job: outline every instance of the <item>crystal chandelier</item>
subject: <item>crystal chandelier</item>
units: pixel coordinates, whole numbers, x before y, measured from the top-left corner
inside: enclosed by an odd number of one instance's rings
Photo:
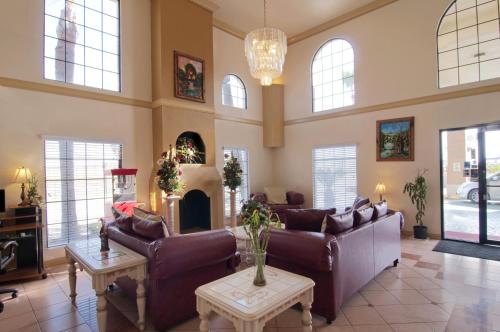
[[[264,28],[259,28],[248,33],[245,39],[245,54],[250,67],[251,75],[255,78],[260,79],[261,85],[268,86],[272,84],[272,80],[281,75],[287,51],[287,39],[284,32],[275,28],[270,28],[266,26],[266,0],[264,0]]]

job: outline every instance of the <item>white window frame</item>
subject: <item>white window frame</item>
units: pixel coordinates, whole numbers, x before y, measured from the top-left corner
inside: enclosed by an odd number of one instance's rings
[[[63,39],[49,35],[46,30],[47,23],[46,22],[47,17],[54,19],[61,18],[48,12],[46,7],[48,0],[44,0],[43,14],[44,24],[43,45],[42,76],[44,80],[52,81],[61,84],[75,85],[75,86],[114,92],[119,94],[122,90],[122,62],[121,57],[122,53],[121,48],[121,0],[116,0],[118,3],[118,12],[116,17],[106,13],[102,4],[100,10],[88,7],[84,4],[82,0],[65,0],[65,4],[69,1],[75,6],[83,7],[84,13],[87,8],[90,11],[94,11],[101,15],[101,24],[102,26],[104,17],[117,20],[117,36],[104,31],[103,25],[100,30],[87,26],[85,19],[85,13],[83,25],[77,23],[83,30],[88,29],[95,33],[100,33],[102,44],[100,50],[92,47],[84,39],[83,44],[71,41],[67,41],[67,36]],[[47,56],[46,47],[47,49],[46,40],[48,38],[64,42],[65,53],[67,52],[66,47],[66,43],[74,44],[79,47],[83,47],[84,58],[83,63],[79,63],[67,61],[65,54],[64,60],[56,59],[57,55],[54,58]],[[48,77],[46,70],[46,61],[54,61],[54,70],[58,61],[64,64],[65,71],[64,80],[57,78],[55,73],[55,78]],[[72,62],[73,66],[78,66],[83,68],[83,82],[74,82],[69,81],[66,72],[68,64]],[[101,68],[97,68],[90,65],[85,61],[87,49],[88,48],[90,52],[95,51],[101,53]],[[86,81],[86,70],[100,71],[101,77],[101,82],[100,87],[95,86]],[[105,55],[117,56],[117,73],[111,70],[105,69],[104,62]],[[104,35],[117,38],[117,53],[104,49],[105,40]],[[105,86],[104,74],[118,75],[117,89]],[[70,21],[64,20],[65,23]]]
[[[356,105],[356,79],[355,56],[355,52],[354,48],[350,42],[343,38],[332,38],[321,45],[315,53],[312,59],[310,68],[311,90],[311,105],[313,113],[318,113],[337,110]],[[333,51],[325,56],[331,56],[331,62],[324,70],[322,65],[320,70],[316,70],[315,65],[315,61],[321,61],[322,51],[328,47],[332,48],[334,43],[339,41],[347,44],[349,48],[342,47],[342,51],[336,52]],[[352,52],[352,62],[345,62],[344,57],[350,49]],[[352,64],[352,76],[345,76],[344,69]],[[352,79],[352,90],[345,90],[346,80]],[[335,68],[340,68],[342,79],[334,78],[335,72]],[[321,72],[321,84],[315,84],[315,76]],[[342,59],[339,63],[334,61],[334,56],[340,53]],[[338,105],[335,104],[335,96],[339,97],[342,96],[342,103]],[[352,92],[352,103],[346,102],[346,97]],[[331,81],[323,82],[324,75],[331,76]],[[320,88],[321,92],[321,97],[316,96],[315,88]],[[334,83],[341,84],[342,91],[338,92]],[[317,99],[321,99],[321,108],[317,108],[316,103]],[[328,84],[331,84],[331,89],[328,89]],[[327,99],[331,97],[331,102]],[[324,106],[326,101],[326,106]]]
[[[250,195],[250,172],[249,168],[250,164],[249,151],[247,148],[225,147],[223,149],[223,160],[225,154],[229,154],[232,152],[237,154],[238,162],[239,160],[243,171],[242,185],[236,189],[236,214],[238,215],[241,210],[241,200],[245,201],[249,199]],[[228,187],[224,187],[224,214],[226,218],[230,218],[230,191]],[[246,153],[246,165],[242,164],[239,157],[239,153],[243,151]],[[243,190],[243,196],[242,193],[242,188],[246,183],[246,194]],[[245,171],[245,166],[246,168],[246,174]]]
[[[499,29],[500,19],[500,1],[487,0],[479,4],[475,3],[463,8],[458,8],[456,0],[449,5],[439,21],[436,33],[437,65],[437,84],[440,89],[489,80],[500,77],[500,54],[489,55],[487,51],[489,46],[493,49],[500,47],[500,33]],[[496,9],[496,18],[487,18],[483,20],[485,12],[480,9],[491,5],[494,13]],[[474,13],[474,22],[467,23],[463,26],[460,25],[469,17],[463,16],[466,12]],[[469,32],[478,40],[472,41],[468,40],[467,34]],[[496,36],[489,36],[491,27],[498,32]],[[451,28],[443,31],[447,23],[452,24]],[[446,38],[452,48],[446,48]],[[459,14],[464,19],[459,21]],[[467,44],[460,43],[467,40]],[[470,58],[471,54],[474,59]]]
[[[248,106],[248,95],[245,83],[243,81],[239,76],[233,73],[230,73],[225,75],[221,83],[221,102],[223,106],[229,107],[242,110],[247,110]],[[227,77],[231,77],[231,76],[236,78],[239,83],[241,83],[241,88],[240,86],[236,86],[237,89],[241,89],[243,92],[243,98],[241,97],[235,96],[231,93],[230,95],[233,100],[233,98],[242,99],[244,102],[244,107],[239,107],[234,105],[234,103],[232,104],[228,104],[224,102],[224,95],[228,95],[223,92],[225,91],[224,86],[226,85],[224,82],[226,78]],[[231,84],[227,84],[227,85],[231,87]],[[232,92],[232,89],[229,90]]]
[[[111,210],[106,208],[111,206],[113,202],[112,193],[112,185],[111,174],[105,167],[104,162],[112,160],[117,162],[117,168],[122,167],[123,161],[123,149],[124,145],[120,142],[107,141],[61,137],[43,136],[43,146],[45,185],[45,201],[46,207],[45,211],[46,235],[46,246],[49,248],[55,248],[71,242],[70,234],[73,230],[68,230],[68,234],[61,236],[59,240],[56,239],[49,242],[50,236],[50,225],[58,224],[63,225],[69,224],[70,220],[62,220],[66,217],[61,216],[61,221],[59,223],[50,221],[50,203],[61,202],[66,205],[70,202],[77,201],[85,201],[86,208],[85,217],[79,220],[74,220],[73,222],[77,221],[80,226],[84,223],[89,227],[89,221],[99,218],[111,215]],[[90,159],[86,157],[79,160],[85,160],[85,177],[78,179],[83,181],[96,180],[104,180],[104,197],[100,198],[88,198],[88,183],[86,183],[86,188],[85,199],[71,200],[66,199],[54,200],[49,197],[49,187],[48,182],[60,182],[56,179],[51,179],[48,175],[47,161],[52,160],[61,160],[61,157],[57,158],[47,158],[46,144],[50,141],[56,141],[69,143],[99,144],[103,145],[103,150],[105,145],[115,145],[120,147],[120,155],[119,159],[108,159],[104,157],[101,159],[94,159],[103,161],[103,170],[104,178],[98,177],[93,178],[89,177],[87,173],[88,169],[87,164]],[[94,199],[104,199],[104,208],[103,206],[104,215],[93,218],[89,216],[89,210],[88,201]],[[98,235],[94,229],[94,233],[87,233],[87,238],[95,237]],[[71,158],[67,158],[67,160],[78,160]]]
[[[314,208],[324,209],[329,208],[336,208],[339,213],[344,212],[345,208],[351,205],[357,195],[358,187],[358,144],[343,144],[339,145],[317,146],[312,149],[312,170],[313,192],[313,204]],[[315,151],[323,149],[335,149],[338,148],[355,148],[355,175],[356,179],[355,184],[355,191],[352,195],[352,197],[347,197],[347,193],[344,193],[345,198],[343,204],[342,202],[334,203],[334,197],[332,197],[332,205],[326,205],[321,206],[317,203],[317,199],[318,193],[317,194],[316,173],[316,164],[320,159],[315,158]],[[340,160],[353,159],[351,158],[337,158]]]

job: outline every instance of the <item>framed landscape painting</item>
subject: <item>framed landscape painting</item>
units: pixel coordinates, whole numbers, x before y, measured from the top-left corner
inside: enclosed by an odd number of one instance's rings
[[[414,161],[414,117],[409,117],[405,118],[402,118],[386,120],[381,120],[377,121],[377,161]]]
[[[189,55],[174,51],[174,81],[175,97],[200,102],[205,102],[204,93],[204,60],[193,57]]]

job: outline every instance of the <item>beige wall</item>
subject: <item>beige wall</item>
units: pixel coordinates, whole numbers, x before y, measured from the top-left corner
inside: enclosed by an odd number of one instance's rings
[[[244,52],[244,44],[242,40],[214,27],[213,31],[214,49],[214,102],[216,115],[225,116],[238,119],[243,122],[220,120],[215,120],[215,156],[217,168],[221,174],[224,163],[223,152],[223,147],[247,148],[249,152],[249,183],[251,191],[262,191],[264,186],[273,184],[272,171],[272,149],[263,148],[263,127],[259,125],[243,123],[247,120],[253,120],[262,121],[262,90],[258,80],[251,77],[249,69]],[[241,78],[247,90],[248,106],[246,110],[229,107],[222,105],[221,84],[225,74],[234,74]]]
[[[407,218],[406,230],[410,230],[414,222],[414,210],[410,202],[401,192],[405,182],[414,178],[418,169],[428,168],[429,198],[425,222],[430,228],[430,233],[440,234],[439,169],[439,129],[444,129],[500,120],[498,109],[500,93],[494,93],[377,112],[361,114],[285,126],[285,147],[278,150],[273,157],[274,175],[282,185],[305,192],[309,207],[312,203],[311,151],[313,147],[353,143],[358,145],[358,192],[376,198],[373,191],[377,182],[382,181],[386,183],[388,190],[387,198],[391,207],[403,210]],[[356,104],[353,108],[418,97],[478,86],[482,86],[500,82],[496,80],[441,90],[437,89],[436,49],[435,34],[440,17],[451,1],[447,0],[426,1],[400,0],[395,3],[295,44],[289,47],[282,81],[285,85],[285,116],[287,120],[309,118],[313,116],[311,109],[310,65],[315,52],[323,43],[332,38],[344,38],[352,44],[355,50]],[[376,134],[375,129],[377,120],[394,118],[415,115],[415,162],[376,162],[375,147]]]
[[[118,104],[3,87],[0,87],[0,140],[2,144],[0,150],[0,188],[6,188],[8,207],[17,204],[20,188],[12,183],[15,168],[23,164],[43,177],[43,140],[45,136],[83,139],[122,143],[124,147],[124,167],[139,168],[138,179],[138,200],[149,203],[149,180],[152,167],[152,134],[151,109],[146,109]],[[150,4],[149,0],[121,1],[121,67],[122,91],[118,93],[59,83],[43,79],[43,1],[20,0],[18,1],[2,1],[0,8],[0,77],[4,77],[59,86],[68,86],[101,94],[111,94],[136,99],[151,101]],[[63,256],[62,249],[46,250],[45,260]],[[41,180],[41,193],[45,190]]]
[[[0,34],[1,38],[0,49],[0,77],[6,77],[63,86],[69,86],[80,89],[108,94],[118,95],[130,98],[151,101],[151,53],[150,30],[150,0],[121,1],[121,18],[120,22],[121,34],[121,71],[122,91],[117,93],[74,85],[70,85],[50,80],[43,79],[43,53],[44,1],[24,0],[2,1],[0,5]]]

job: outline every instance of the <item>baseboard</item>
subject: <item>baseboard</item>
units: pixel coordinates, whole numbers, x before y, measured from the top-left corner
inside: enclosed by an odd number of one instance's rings
[[[439,240],[441,239],[441,235],[439,234],[428,233],[428,238],[431,239],[435,240]],[[402,229],[401,234],[404,237],[413,237],[413,231],[409,231],[403,230]]]

